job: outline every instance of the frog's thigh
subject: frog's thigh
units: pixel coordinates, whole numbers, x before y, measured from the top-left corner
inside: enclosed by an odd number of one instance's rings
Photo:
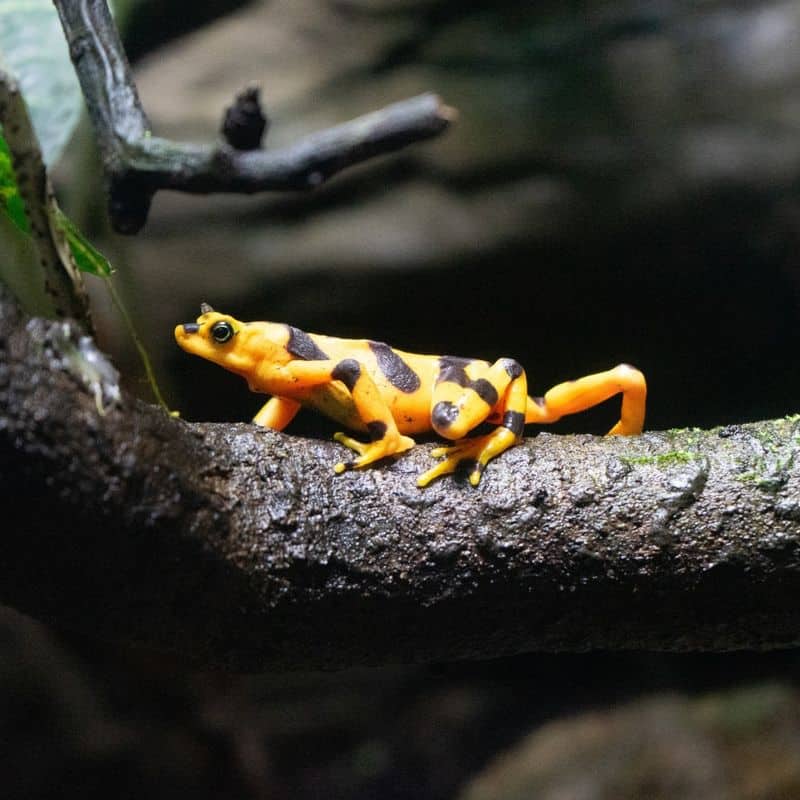
[[[431,425],[438,434],[449,439],[460,439],[489,416],[498,406],[512,381],[522,374],[522,368],[513,359],[503,358],[491,365],[481,368],[480,364],[450,365],[444,363],[434,388],[431,404]],[[467,368],[472,376],[467,376]]]
[[[489,434],[463,439],[450,446],[438,448],[432,451],[433,457],[444,457],[442,461],[418,477],[417,484],[421,487],[427,486],[434,478],[453,472],[462,465],[468,467],[470,484],[477,485],[486,466],[491,460],[518,442],[523,433],[527,400],[527,382],[524,370],[515,362],[508,358],[496,363],[489,371],[489,375],[498,365],[507,373],[506,390],[495,407],[502,423]]]

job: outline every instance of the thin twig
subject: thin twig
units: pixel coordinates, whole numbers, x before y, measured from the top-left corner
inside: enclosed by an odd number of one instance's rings
[[[136,233],[146,221],[152,196],[159,188],[198,193],[226,192],[251,193],[269,190],[305,190],[315,188],[342,169],[444,132],[455,116],[455,111],[444,105],[436,95],[426,93],[308,137],[291,146],[273,151],[239,151],[226,144],[198,145],[174,142],[152,136],[119,36],[105,0],[55,0],[96,135],[110,187],[109,211],[114,228],[121,233]]]

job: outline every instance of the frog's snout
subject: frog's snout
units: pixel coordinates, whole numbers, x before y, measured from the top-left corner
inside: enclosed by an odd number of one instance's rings
[[[177,325],[174,330],[174,336],[177,343],[185,348],[190,336],[199,332],[200,326],[196,323],[186,323]]]

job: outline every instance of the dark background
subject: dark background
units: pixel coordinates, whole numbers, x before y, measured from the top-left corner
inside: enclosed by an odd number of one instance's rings
[[[800,209],[800,3],[709,2],[690,9],[674,2],[495,3],[436,0],[359,0],[185,3],[142,1],[127,6],[125,30],[143,101],[157,133],[183,139],[215,137],[224,106],[245,82],[259,81],[273,126],[267,145],[275,145],[421,91],[435,90],[460,111],[459,124],[442,138],[347,173],[313,195],[200,198],[160,194],[144,232],[131,241],[107,233],[90,138],[85,131],[72,145],[65,201],[111,258],[172,405],[188,420],[244,420],[263,403],[242,381],[177,349],[171,327],[196,317],[201,300],[241,318],[283,320],[306,330],[384,340],[404,349],[488,358],[511,355],[525,366],[534,395],[561,381],[630,361],[644,371],[649,383],[648,428],[707,427],[797,412]],[[12,797],[108,796],[139,797],[353,798],[545,797],[566,798],[800,797],[800,707],[796,697],[797,653],[529,655],[481,663],[405,666],[318,675],[237,676],[199,671],[169,656],[127,649],[54,631],[7,611],[0,620],[4,781]],[[137,393],[148,396],[133,350],[101,291],[94,298],[100,339]],[[558,423],[559,432],[604,432],[616,419],[611,405]],[[330,436],[329,424],[303,412],[289,433]],[[483,780],[476,777],[510,751]]]

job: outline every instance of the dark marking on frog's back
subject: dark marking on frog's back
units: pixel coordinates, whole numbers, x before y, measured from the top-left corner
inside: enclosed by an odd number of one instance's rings
[[[392,385],[403,393],[410,394],[418,390],[421,385],[420,377],[389,345],[380,342],[370,341],[369,346],[376,357],[377,363],[379,368],[386,378]]]
[[[359,362],[353,358],[349,358],[341,361],[336,365],[331,374],[332,379],[341,381],[347,388],[351,392],[352,392],[361,374],[361,368]]]
[[[498,401],[497,392],[492,384],[484,378],[479,378],[474,381],[469,378],[466,372],[466,367],[474,360],[450,356],[445,356],[439,359],[440,369],[436,383],[447,382],[452,382],[464,388],[471,388],[489,407],[494,407]]]
[[[286,346],[286,350],[293,355],[300,359],[313,361],[320,360],[327,360],[328,356],[319,347],[308,334],[301,330],[292,326],[287,326],[289,333],[289,338]]]
[[[441,382],[452,382],[457,384],[465,388],[470,382],[465,369],[467,365],[471,363],[471,359],[451,356],[444,356],[439,359],[440,371],[436,381],[437,384]]]

